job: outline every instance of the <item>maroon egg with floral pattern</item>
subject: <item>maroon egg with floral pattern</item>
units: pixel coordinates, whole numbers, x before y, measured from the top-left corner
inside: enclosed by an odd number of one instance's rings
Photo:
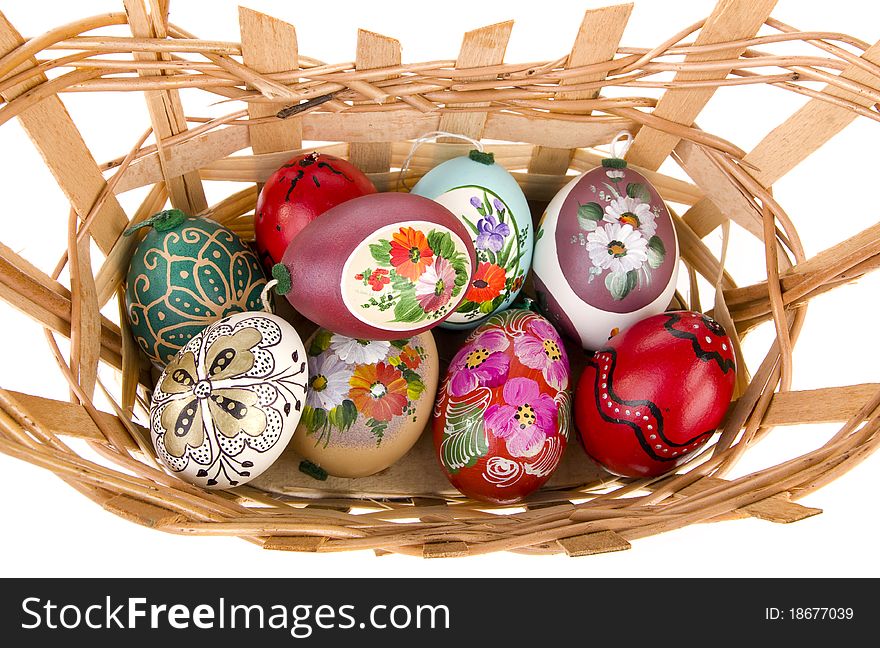
[[[416,195],[400,193],[382,193],[355,198],[329,210],[306,226],[287,248],[281,262],[273,268],[273,276],[280,281],[278,289],[301,314],[329,331],[355,339],[394,340],[410,337],[434,327],[454,312],[463,299],[475,267],[475,250],[465,226],[448,209],[433,201]]]
[[[618,158],[607,158],[597,167],[569,181],[548,204],[538,228],[532,266],[535,295],[542,312],[568,337],[586,349],[595,350],[603,346],[614,333],[668,308],[676,290],[679,262],[679,247],[672,217],[662,197],[647,178]]]
[[[292,158],[271,175],[260,192],[256,205],[254,226],[257,251],[262,262],[267,271],[280,260],[290,242],[306,225],[331,208],[353,198],[374,193],[376,189],[367,176],[351,163],[344,159],[321,153],[313,152]]]
[[[453,486],[470,498],[500,504],[510,504],[520,501],[545,483],[559,464],[566,446],[570,425],[571,396],[568,389],[570,372],[568,357],[558,333],[546,318],[528,310],[514,309],[495,314],[473,331],[451,362],[435,403],[433,432],[435,449],[440,465]]]
[[[706,315],[689,311],[673,311],[647,318],[624,330],[596,352],[585,368],[575,393],[575,420],[583,446],[591,457],[612,473],[628,477],[652,477],[674,470],[708,442],[724,417],[734,391],[736,362],[732,343],[722,326]]]

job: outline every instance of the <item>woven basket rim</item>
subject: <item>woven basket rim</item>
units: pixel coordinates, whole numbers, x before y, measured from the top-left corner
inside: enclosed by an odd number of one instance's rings
[[[294,66],[273,59],[266,32],[290,38],[292,25],[241,8],[242,44],[201,40],[161,16],[150,16],[143,0],[125,0],[126,11],[90,17],[27,41],[0,14],[0,125],[17,116],[57,177],[61,155],[82,162],[81,176],[57,179],[71,201],[69,247],[50,277],[4,246],[0,251],[0,282],[12,290],[6,300],[39,321],[76,401],[69,405],[0,389],[0,451],[54,472],[74,488],[119,516],[169,533],[236,536],[270,549],[321,552],[366,549],[436,558],[503,551],[584,555],[629,547],[630,541],[699,522],[753,516],[788,522],[819,513],[794,501],[842,475],[876,449],[880,424],[880,393],[870,385],[791,393],[792,355],[811,298],[872,270],[880,263],[880,228],[874,227],[812,258],[806,257],[793,222],[772,196],[772,183],[857,116],[880,121],[880,48],[843,34],[800,31],[769,17],[773,2],[722,2],[710,16],[651,48],[621,48],[617,42],[629,16],[629,4],[587,11],[572,52],[556,61],[521,64],[502,62],[512,23],[499,23],[467,33],[456,60],[401,64],[392,38],[361,31],[356,63],[326,64],[293,52]],[[580,172],[600,164],[602,146],[624,128],[636,133],[630,159],[668,200],[688,207],[675,222],[692,289],[701,275],[716,289],[713,314],[733,335],[740,360],[740,337],[761,322],[773,321],[778,336],[763,363],[743,379],[717,441],[672,474],[652,480],[604,480],[542,491],[518,510],[505,510],[455,496],[414,494],[371,504],[361,497],[281,498],[246,485],[228,493],[206,492],[166,474],[154,461],[148,435],[130,416],[144,405],[153,379],[122,318],[119,325],[99,314],[102,306],[117,297],[134,241],[119,235],[168,203],[251,236],[256,184],[210,206],[205,202],[202,180],[225,179],[259,183],[309,140],[340,142],[318,148],[361,163],[380,190],[399,189],[398,172],[414,138],[436,129],[506,143],[493,145],[498,163],[511,167],[529,197],[540,202],[556,192],[570,171]],[[807,96],[814,111],[798,111],[749,153],[693,124],[716,88],[765,83]],[[57,133],[78,133],[56,96],[69,91],[99,92],[141,90],[151,110],[152,126],[124,157],[98,164],[85,146]],[[817,411],[843,425],[828,443],[802,456],[739,478],[724,478],[744,452],[778,424],[808,420]],[[739,287],[701,239],[721,225],[725,234],[731,221],[764,241],[767,281]],[[191,87],[247,103],[247,108],[213,120],[185,118],[178,89]],[[99,362],[122,371],[114,416],[98,412],[93,404]],[[410,181],[467,146],[440,140],[423,146],[410,167]],[[151,188],[137,213],[126,216],[115,195],[144,185]],[[66,436],[84,439],[107,461],[101,464],[80,457],[62,440]],[[763,48],[795,41],[812,48],[808,55],[773,55]],[[655,171],[669,155],[690,178],[688,183]],[[583,36],[601,23],[609,42],[589,48]],[[127,23],[133,37],[107,37],[94,30]],[[113,49],[129,52],[126,65],[109,62],[102,54]],[[605,87],[626,87],[633,96],[608,98],[599,93]],[[796,151],[780,149],[780,140],[806,133]],[[71,338],[71,357],[64,358],[55,340],[57,335]],[[106,257],[92,273],[91,240]],[[173,54],[199,53],[209,62],[196,64]],[[70,268],[71,287],[56,282],[64,267]],[[835,405],[844,391],[859,408]],[[651,80],[658,72],[676,72],[673,81]],[[665,90],[659,99],[638,94],[647,88]],[[48,80],[44,74],[57,66],[65,73]],[[162,146],[145,144],[152,131]],[[766,24],[774,33],[754,36]],[[837,115],[839,127],[822,120]],[[251,146],[253,155],[232,155]]]

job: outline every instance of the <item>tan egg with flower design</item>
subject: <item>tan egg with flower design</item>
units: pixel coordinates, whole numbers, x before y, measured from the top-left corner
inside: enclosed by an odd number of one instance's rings
[[[306,342],[310,378],[303,415],[291,446],[292,450],[327,473],[339,477],[362,477],[381,471],[396,462],[414,445],[431,419],[431,411],[439,380],[439,360],[433,336],[429,331],[402,340],[378,341],[355,339],[320,329]]]
[[[287,446],[297,426],[304,406],[308,375],[305,349],[297,332],[284,319],[268,313],[246,312],[228,316],[205,328],[188,342],[162,372],[153,394],[151,406],[151,437],[158,457],[167,468],[183,480],[203,487],[223,489],[245,484],[269,468]]]

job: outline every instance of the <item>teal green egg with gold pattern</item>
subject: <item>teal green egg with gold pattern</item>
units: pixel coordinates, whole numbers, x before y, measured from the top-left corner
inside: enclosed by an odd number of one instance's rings
[[[125,306],[133,337],[149,358],[162,367],[174,358],[179,350],[205,327],[221,318],[234,313],[261,309],[261,294],[267,280],[255,254],[237,235],[225,227],[208,219],[187,217],[181,210],[166,210],[127,231],[127,236],[141,228],[148,228],[147,233],[133,253],[127,277]]]

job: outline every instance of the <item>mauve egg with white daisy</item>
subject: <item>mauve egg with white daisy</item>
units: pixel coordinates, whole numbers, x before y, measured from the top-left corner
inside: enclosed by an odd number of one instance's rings
[[[538,227],[533,263],[535,293],[540,308],[560,331],[587,349],[597,349],[616,333],[640,320],[664,311],[673,299],[678,273],[679,247],[672,218],[661,196],[646,178],[618,158],[608,158],[602,165],[571,180],[549,203]]]
[[[431,332],[391,341],[351,338],[320,328],[306,343],[309,373],[309,381],[302,416],[289,451],[311,462],[330,475],[350,478],[370,475],[386,468],[402,457],[418,439],[428,421],[438,382],[439,362],[436,346]]]

